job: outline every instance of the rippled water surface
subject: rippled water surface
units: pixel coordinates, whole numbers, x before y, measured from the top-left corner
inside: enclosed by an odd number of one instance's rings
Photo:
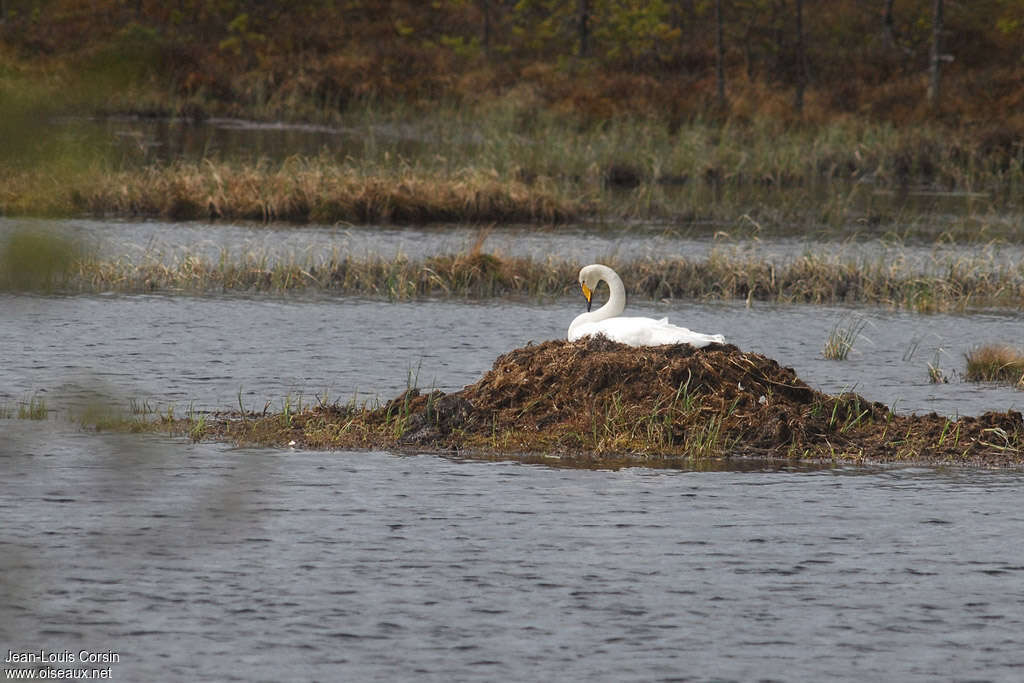
[[[14,651],[115,651],[121,660],[111,668],[114,680],[447,680],[748,681],[754,680],[1017,681],[1024,666],[1024,547],[1010,541],[1024,530],[1024,479],[1017,473],[916,470],[746,471],[721,472],[560,470],[519,464],[458,462],[432,456],[255,451],[78,432],[58,422],[7,421],[0,447],[0,642]]]
[[[224,224],[75,219],[55,221],[0,218],[0,240],[15,229],[45,230],[72,237],[106,260],[123,260],[127,262],[176,264],[192,256],[215,262],[222,258],[232,261],[247,259],[317,264],[344,257],[420,258],[469,250],[479,242],[485,251],[508,257],[554,258],[586,264],[594,261],[684,258],[699,261],[714,256],[785,264],[808,254],[830,262],[850,262],[886,270],[893,265],[924,273],[946,275],[951,264],[973,270],[1020,269],[1024,260],[1024,244],[999,240],[981,240],[968,244],[943,241],[906,241],[893,237],[759,236],[746,229],[732,234],[714,226],[692,227],[613,222],[602,226],[581,225],[542,229],[535,226],[501,226],[484,228],[462,225],[426,227]]]
[[[114,651],[113,680],[268,680],[923,681],[946,680],[1018,681],[1024,661],[1024,554],[1023,474],[1016,472],[903,469],[768,470],[734,462],[732,471],[576,471],[508,463],[462,462],[433,456],[245,450],[152,437],[86,433],[67,420],[65,408],[86,401],[196,410],[281,408],[283,401],[387,399],[415,383],[452,391],[477,380],[500,354],[533,341],[562,338],[581,300],[394,303],[331,297],[42,296],[0,293],[0,416],[34,397],[56,410],[46,422],[0,418],[0,648],[0,652]],[[774,357],[823,392],[852,390],[902,411],[976,414],[1022,407],[1022,391],[962,382],[963,353],[977,343],[1024,340],[1024,319],[1015,311],[931,316],[864,308],[677,303],[633,303],[630,310],[725,336],[741,348]],[[119,244],[131,259],[167,249],[171,257],[233,249],[282,255],[346,249],[416,255],[463,248],[476,232],[353,230],[84,222],[60,223],[102,244]],[[517,233],[493,233],[513,253],[595,258],[691,249],[676,237],[652,235],[633,240],[582,233]],[[868,321],[847,362],[826,361],[820,352],[831,328],[856,316]],[[928,383],[927,363],[942,367],[949,384]]]
[[[392,398],[413,382],[423,389],[455,390],[482,377],[498,355],[532,342],[563,338],[571,318],[582,311],[582,299],[539,303],[495,300],[478,303],[447,301],[400,303],[346,299],[128,296],[53,297],[0,295],[0,346],[6,354],[0,373],[0,404],[14,404],[36,393],[53,408],[73,397],[101,393],[123,403],[131,399],[163,406],[212,410],[237,407],[239,391],[248,410],[270,403],[278,411],[285,396],[335,400]],[[635,314],[662,317],[699,331],[720,333],[742,349],[764,354],[795,370],[807,383],[830,394],[851,390],[903,412],[937,412],[950,415],[975,415],[990,410],[1022,409],[1024,393],[1005,386],[963,382],[964,353],[981,342],[1015,343],[1024,338],[1024,319],[1020,314],[924,315],[892,311],[803,306],[755,306],[677,303],[630,305]],[[850,324],[856,315],[868,321],[847,362],[823,359],[821,350],[833,326]],[[928,363],[939,366],[950,380],[946,385],[929,383]]]

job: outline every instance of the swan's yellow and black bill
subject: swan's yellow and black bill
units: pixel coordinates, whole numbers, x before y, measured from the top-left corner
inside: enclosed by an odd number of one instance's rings
[[[583,295],[585,297],[587,304],[587,311],[590,312],[591,310],[592,299],[593,291],[584,283],[580,283]]]

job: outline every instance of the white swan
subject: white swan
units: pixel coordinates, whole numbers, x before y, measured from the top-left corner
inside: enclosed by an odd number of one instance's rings
[[[579,274],[579,282],[587,304],[587,311],[574,319],[568,329],[568,341],[575,341],[584,337],[601,334],[614,341],[633,346],[652,346],[684,343],[699,348],[712,343],[725,343],[724,336],[717,334],[711,335],[694,332],[686,328],[669,324],[666,317],[659,320],[643,317],[619,317],[625,307],[625,291],[621,278],[610,268],[601,264],[593,264],[583,267]],[[610,299],[598,310],[590,312],[593,292],[602,279],[609,285]]]

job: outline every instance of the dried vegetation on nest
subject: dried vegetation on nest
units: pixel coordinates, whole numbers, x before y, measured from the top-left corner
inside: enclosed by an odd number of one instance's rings
[[[789,369],[759,354],[746,353],[731,345],[715,345],[699,350],[683,345],[636,349],[598,338],[576,342],[552,341],[519,349],[499,357],[490,371],[476,383],[454,393],[408,391],[382,406],[320,406],[296,415],[222,416],[209,421],[196,437],[224,438],[238,442],[318,448],[407,448],[457,452],[480,456],[558,457],[563,462],[596,466],[615,464],[663,464],[703,458],[726,457],[887,462],[942,462],[1004,465],[1018,461],[1024,450],[1024,422],[1017,411],[951,420],[937,415],[901,416],[856,394],[829,396],[810,388]]]

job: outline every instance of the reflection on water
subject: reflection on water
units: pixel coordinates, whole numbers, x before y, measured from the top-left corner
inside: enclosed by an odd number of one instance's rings
[[[267,401],[277,410],[286,395],[335,400],[390,398],[404,390],[412,378],[420,387],[454,391],[479,379],[499,355],[533,341],[564,338],[570,319],[582,310],[582,299],[541,304],[500,300],[482,302],[434,301],[403,303],[327,298],[104,296],[50,297],[0,294],[0,346],[6,353],[0,372],[0,404],[13,403],[36,391],[52,408],[72,396],[102,388],[106,393],[164,405],[214,410],[237,407],[240,388],[247,409],[260,409]],[[1024,337],[1024,325],[1019,314],[923,315],[874,309],[858,311],[869,321],[847,361],[827,361],[820,353],[833,326],[855,311],[837,307],[700,304],[678,301],[667,304],[630,304],[631,313],[668,318],[692,329],[720,333],[744,350],[765,354],[794,369],[809,384],[830,394],[851,390],[903,412],[937,412],[950,415],[976,415],[988,410],[1022,409],[1024,393],[1008,387],[960,382],[964,352],[982,342],[1016,342]],[[952,380],[947,384],[930,384],[927,364],[937,365]]]
[[[356,127],[331,126],[314,124],[270,123],[224,118],[212,118],[199,122],[182,119],[111,117],[91,119],[69,117],[54,121],[60,130],[89,139],[109,156],[124,163],[142,163],[184,161],[199,161],[210,158],[237,159],[255,162],[264,159],[279,162],[296,155],[313,157],[324,154],[340,159],[348,157],[362,157],[367,147],[377,140],[404,157],[419,155],[430,146],[423,134],[412,127],[392,124],[379,124]]]
[[[111,667],[114,680],[785,680],[1015,680],[1024,661],[1024,549],[1012,542],[1023,526],[1021,474],[918,470],[787,472],[584,471],[379,454],[243,451],[122,436],[87,435],[53,422],[40,426],[13,420],[0,443],[0,637],[11,650],[114,650],[122,660]]]

